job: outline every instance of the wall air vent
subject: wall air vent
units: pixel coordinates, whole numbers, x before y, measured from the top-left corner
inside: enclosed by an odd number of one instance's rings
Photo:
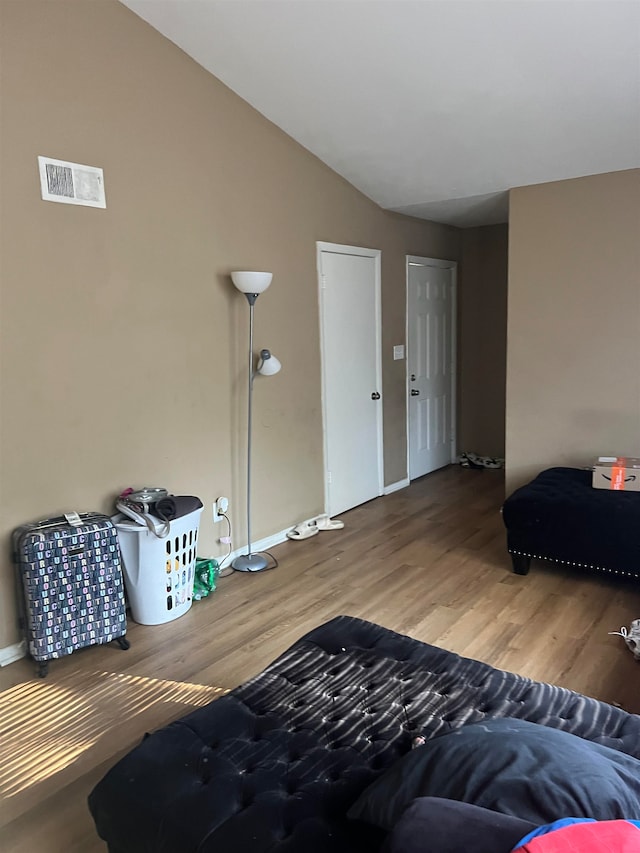
[[[89,166],[38,156],[42,198],[44,200],[77,205],[106,208],[106,203],[103,172],[101,168]]]

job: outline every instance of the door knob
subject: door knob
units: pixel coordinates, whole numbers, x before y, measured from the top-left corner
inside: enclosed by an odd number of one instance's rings
[[[412,389],[411,392],[411,396],[419,396],[420,391],[416,389]]]
[[[380,399],[380,393],[376,391],[374,391],[373,393],[372,391],[371,398],[372,400],[376,400]]]

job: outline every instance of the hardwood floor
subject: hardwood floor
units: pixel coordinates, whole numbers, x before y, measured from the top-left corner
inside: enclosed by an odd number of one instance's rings
[[[217,591],[175,622],[154,627],[129,624],[130,651],[122,652],[115,645],[88,649],[52,664],[46,680],[35,679],[33,663],[25,660],[0,670],[0,848],[7,853],[104,853],[106,847],[97,837],[85,802],[89,791],[117,759],[135,745],[146,731],[157,728],[224,693],[256,673],[309,629],[339,613],[359,616],[439,646],[539,680],[551,681],[640,713],[640,668],[619,637],[607,635],[640,616],[640,588],[611,578],[589,575],[535,562],[526,578],[512,574],[499,510],[503,497],[502,472],[465,470],[453,466],[414,482],[410,487],[345,513],[345,530],[324,532],[301,542],[289,541],[272,549],[281,564],[275,571],[252,575],[236,573],[220,580]]]

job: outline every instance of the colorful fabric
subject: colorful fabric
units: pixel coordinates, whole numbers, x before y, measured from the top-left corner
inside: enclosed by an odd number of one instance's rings
[[[600,821],[582,818],[565,818],[538,828],[530,833],[521,840],[511,853],[638,853],[640,849],[640,821],[615,820],[609,821]]]

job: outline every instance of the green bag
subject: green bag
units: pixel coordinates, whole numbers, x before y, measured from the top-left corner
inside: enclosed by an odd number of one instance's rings
[[[216,589],[216,580],[219,569],[219,565],[215,559],[203,559],[197,558],[195,567],[193,596],[194,600],[199,600],[206,597]]]

